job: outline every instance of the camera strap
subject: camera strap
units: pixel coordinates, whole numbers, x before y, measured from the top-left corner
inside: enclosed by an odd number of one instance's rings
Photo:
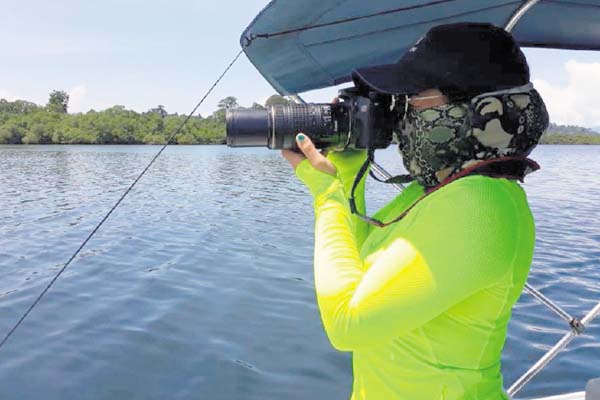
[[[423,198],[428,194],[422,196],[412,205],[395,219],[385,223],[376,219],[360,213],[357,209],[354,194],[356,189],[368,170],[370,164],[374,162],[374,156],[375,148],[369,148],[367,152],[367,157],[360,169],[353,183],[350,195],[349,202],[351,213],[357,215],[362,220],[370,224],[380,227],[385,227],[394,223],[401,219]],[[411,181],[413,179],[408,175],[401,175],[389,179],[385,181],[375,178],[378,181],[388,183],[406,183]],[[406,176],[410,178],[407,180]],[[370,176],[373,176],[372,172]]]
[[[415,179],[408,174],[402,175],[398,175],[385,180],[383,180],[379,178],[374,174],[372,170],[369,170],[369,175],[375,180],[382,183],[391,184],[404,184],[409,183]]]
[[[380,227],[385,227],[399,221],[407,215],[419,202],[432,193],[460,178],[471,175],[476,174],[499,178],[515,179],[523,182],[525,175],[531,172],[538,170],[540,167],[535,161],[523,156],[509,156],[485,160],[475,164],[457,173],[446,178],[443,182],[436,186],[426,189],[424,194],[422,195],[411,205],[398,216],[389,222],[383,222],[376,219],[360,213],[357,209],[354,196],[355,190],[369,168],[370,164],[374,162],[374,148],[370,148],[367,153],[367,158],[361,167],[354,181],[350,194],[349,203],[351,212],[367,223]],[[397,179],[399,180],[404,176],[400,175],[389,179],[387,181]],[[390,183],[401,183],[399,182],[388,182],[376,179],[381,182]]]

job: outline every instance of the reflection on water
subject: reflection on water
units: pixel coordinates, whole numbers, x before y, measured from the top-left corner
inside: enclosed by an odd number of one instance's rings
[[[231,149],[221,146],[182,146],[169,148],[83,251],[0,353],[0,398],[5,399],[166,399],[265,399],[348,398],[352,377],[350,355],[332,350],[321,327],[312,284],[312,200],[278,152],[261,149]],[[152,146],[0,146],[0,333],[8,330],[159,148]],[[543,168],[527,178],[525,185],[536,221],[538,239],[530,282],[572,313],[581,316],[600,300],[600,212],[597,206],[600,195],[600,146],[539,146],[532,155]],[[525,294],[514,311],[504,355],[505,382],[513,382],[565,332],[565,324]],[[582,390],[586,380],[600,375],[600,322],[579,338],[521,393],[527,396]],[[367,186],[369,212],[373,212],[397,194],[392,188],[370,181]],[[404,172],[395,148],[377,152],[377,160],[394,174]]]

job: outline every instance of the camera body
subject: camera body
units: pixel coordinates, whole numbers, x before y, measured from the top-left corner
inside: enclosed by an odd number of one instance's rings
[[[295,135],[301,132],[309,136],[317,148],[334,148],[338,149],[353,148],[359,149],[376,148],[387,148],[392,141],[394,129],[401,115],[397,102],[392,96],[379,93],[362,91],[358,88],[354,87],[340,90],[338,103],[328,104],[310,104],[276,105],[270,106],[263,110],[251,109],[228,110],[226,114],[227,128],[227,144],[231,147],[267,147],[271,149],[289,149],[298,150],[295,140]]]

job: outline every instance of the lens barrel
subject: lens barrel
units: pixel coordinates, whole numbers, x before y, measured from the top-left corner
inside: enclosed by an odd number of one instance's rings
[[[327,104],[308,104],[304,105],[273,105],[264,110],[256,109],[246,109],[228,110],[226,114],[227,126],[227,144],[232,147],[251,147],[264,146],[274,149],[297,149],[295,142],[295,136],[301,132],[307,134],[319,148],[342,143],[347,136],[348,120],[347,114],[343,108],[337,105]],[[342,136],[340,132],[346,132]]]
[[[331,104],[308,104],[306,105],[277,105],[272,107],[273,132],[276,134],[271,137],[271,144],[272,148],[295,148],[295,136],[301,132],[307,134],[317,146],[324,140],[328,142],[336,141],[337,135],[334,128]]]
[[[264,147],[268,146],[271,128],[269,115],[267,109],[236,109],[236,110],[226,110],[226,127],[227,145],[231,147]]]

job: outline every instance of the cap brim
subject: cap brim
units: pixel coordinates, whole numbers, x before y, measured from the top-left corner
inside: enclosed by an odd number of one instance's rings
[[[402,59],[398,63],[361,68],[356,69],[352,73],[353,82],[358,85],[365,85],[375,91],[386,94],[404,94],[417,93],[426,89],[430,88],[431,84],[425,76],[424,71],[416,71],[410,67],[408,60]]]

